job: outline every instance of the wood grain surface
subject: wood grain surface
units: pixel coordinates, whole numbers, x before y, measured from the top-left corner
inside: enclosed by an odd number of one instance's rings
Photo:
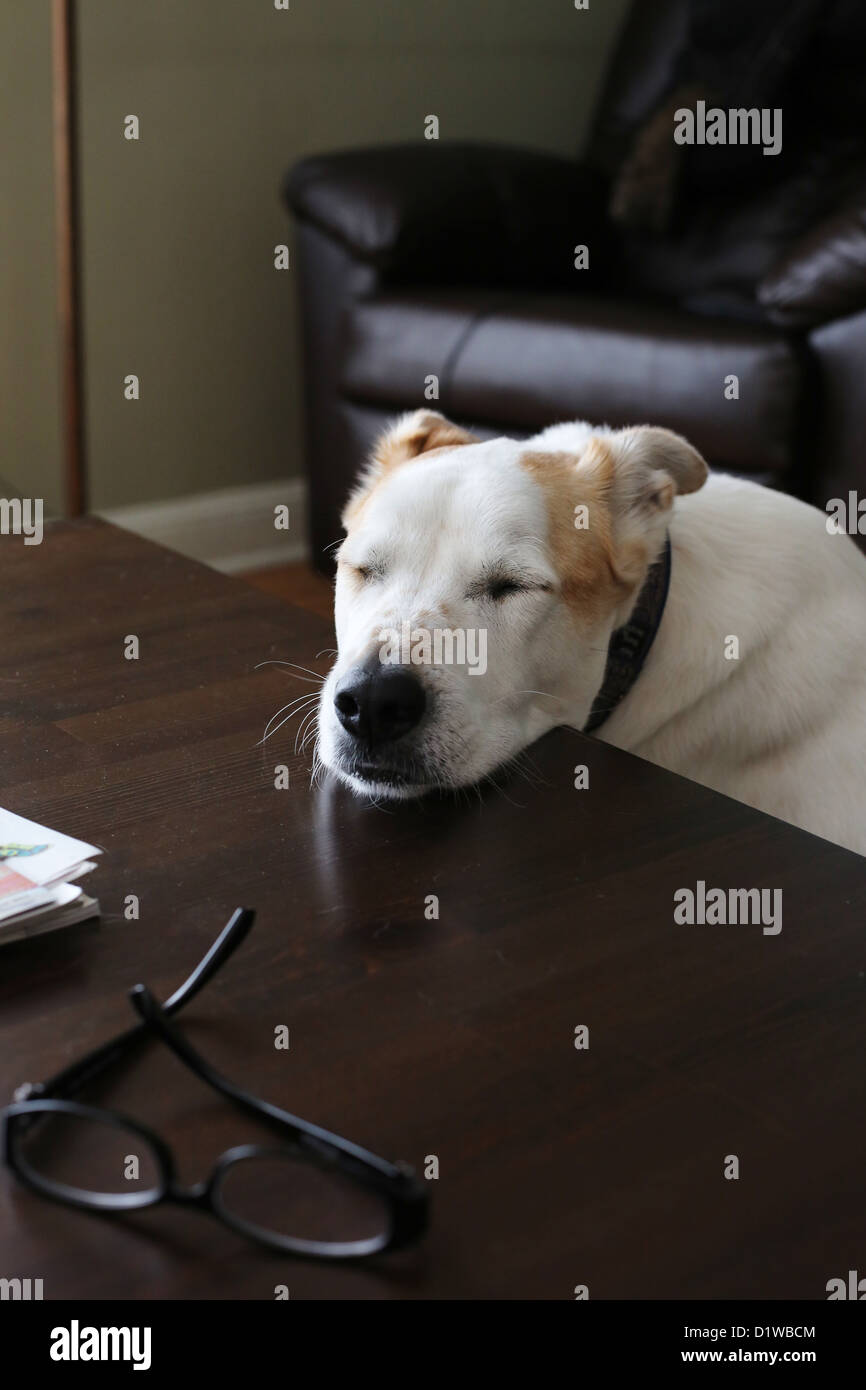
[[[286,702],[310,690],[274,660],[326,670],[333,641],[328,623],[100,522],[52,525],[41,547],[0,539],[0,805],[101,845],[106,853],[89,883],[102,904],[103,920],[0,949],[0,1096],[44,1076],[132,1021],[125,990],[141,979],[164,998],[188,973],[237,904],[258,910],[251,937],[185,1015],[183,1028],[215,1065],[253,1091],[393,1158],[439,1160],[430,1233],[421,1248],[362,1266],[327,1267],[263,1252],[213,1219],[167,1206],[116,1219],[73,1212],[29,1194],[0,1173],[0,1277],[42,1277],[46,1297],[272,1299],[279,1283],[295,1298],[573,1298],[579,1284],[594,1298],[826,1298],[826,1280],[866,1266],[865,876],[863,859],[571,731],[556,731],[532,749],[533,777],[467,797],[378,810],[329,783],[310,790],[309,752],[294,754],[295,722],[261,745],[265,722]],[[158,1128],[175,1148],[182,1177],[200,1179],[223,1149],[256,1137],[251,1124],[155,1047],[98,1087],[100,1099]],[[782,888],[783,931],[767,937],[758,925],[677,926],[672,894],[701,880],[712,886]],[[575,765],[590,767],[590,790],[573,789]],[[290,1050],[274,1049],[274,1028],[290,1027]],[[124,659],[126,636],[139,636],[140,659]],[[724,1179],[726,1156],[739,1157],[740,1179]],[[140,920],[125,920],[124,900],[139,897]],[[289,789],[275,788],[275,767],[289,767]],[[589,1028],[589,1049],[574,1048],[578,1026]],[[439,898],[438,921],[424,916],[430,894]]]

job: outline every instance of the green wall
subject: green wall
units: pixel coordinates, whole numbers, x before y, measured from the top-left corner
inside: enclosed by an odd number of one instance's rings
[[[0,496],[19,494],[44,499],[47,509],[56,513],[61,505],[61,474],[60,393],[57,349],[54,210],[52,156],[51,32],[48,0],[0,0]]]
[[[92,507],[101,509],[272,479],[301,471],[299,366],[293,273],[273,269],[273,245],[291,240],[290,223],[277,194],[286,167],[307,151],[421,138],[426,114],[439,115],[442,138],[482,137],[572,154],[579,148],[607,53],[627,0],[591,0],[589,11],[576,11],[570,0],[435,0],[292,0],[289,11],[276,10],[271,0],[80,0],[81,139],[87,419]],[[3,30],[15,28],[17,55],[4,57],[15,81],[1,98],[3,119],[17,131],[11,170],[3,170],[3,201],[16,203],[12,227],[2,231],[0,289],[14,307],[0,347],[0,389],[14,398],[13,416],[0,422],[0,474],[46,478],[45,495],[56,498],[59,461],[54,345],[47,0],[4,0]],[[123,380],[131,372],[141,378],[140,400],[124,400]],[[140,118],[140,140],[123,139],[123,119],[131,113]]]

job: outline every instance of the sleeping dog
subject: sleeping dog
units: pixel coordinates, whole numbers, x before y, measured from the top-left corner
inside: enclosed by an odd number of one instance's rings
[[[430,410],[405,415],[383,436],[345,511],[336,587],[337,660],[323,687],[319,715],[319,752],[324,764],[359,793],[394,799],[471,785],[502,767],[556,725],[569,725],[853,849],[866,854],[866,560],[847,536],[828,533],[825,515],[791,497],[709,470],[698,452],[674,432],[652,426],[612,431],[579,423],[557,425],[527,441],[480,440]]]

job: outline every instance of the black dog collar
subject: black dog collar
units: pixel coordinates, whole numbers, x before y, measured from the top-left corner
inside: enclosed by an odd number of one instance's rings
[[[583,732],[591,733],[598,729],[630,690],[640,674],[660,625],[668,593],[671,568],[671,545],[668,537],[663,552],[650,568],[628,622],[613,632],[610,640],[603,683],[594,701]]]

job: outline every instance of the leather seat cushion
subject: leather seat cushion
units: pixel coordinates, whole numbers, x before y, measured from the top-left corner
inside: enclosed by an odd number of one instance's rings
[[[772,327],[692,314],[663,304],[583,297],[466,291],[418,292],[383,294],[355,304],[349,313],[341,374],[342,390],[350,401],[392,412],[428,405],[462,420],[526,434],[561,419],[581,418],[615,427],[643,423],[665,425],[686,435],[713,465],[742,472],[783,473],[791,466],[806,365],[795,343]],[[726,377],[738,377],[739,399],[725,399]],[[425,391],[434,375],[438,381],[438,399]]]

